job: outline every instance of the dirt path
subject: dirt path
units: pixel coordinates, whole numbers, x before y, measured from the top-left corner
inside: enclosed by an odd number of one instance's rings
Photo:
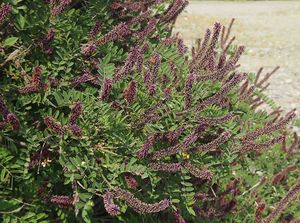
[[[241,58],[241,70],[249,72],[256,72],[261,66],[265,66],[265,71],[269,71],[279,64],[281,66],[280,70],[274,75],[271,81],[271,85],[266,92],[287,111],[293,108],[297,108],[299,115],[300,107],[300,2],[292,1],[286,1],[282,2],[278,1],[270,2],[264,1],[240,2],[202,1],[192,1],[187,8],[187,12],[183,13],[176,23],[175,32],[179,31],[190,46],[194,42],[196,38],[202,37],[207,27],[211,27],[216,20],[226,25],[230,22],[231,18],[237,18],[232,32],[237,38],[237,42],[247,47],[247,53]]]

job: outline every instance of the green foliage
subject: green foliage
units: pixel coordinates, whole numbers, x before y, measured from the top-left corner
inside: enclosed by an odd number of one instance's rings
[[[275,118],[262,110],[254,110],[248,100],[241,100],[237,85],[226,94],[228,105],[213,103],[199,110],[195,106],[218,93],[230,78],[238,74],[232,71],[222,80],[199,81],[191,87],[192,105],[189,109],[185,108],[185,85],[191,70],[192,61],[190,53],[182,52],[176,39],[168,45],[161,42],[171,35],[169,25],[159,20],[154,31],[141,40],[131,36],[99,46],[93,54],[85,57],[81,51],[83,45],[90,42],[89,32],[98,20],[102,22],[100,31],[93,40],[101,38],[122,21],[128,22],[126,15],[135,18],[139,13],[129,12],[124,16],[117,14],[110,8],[111,4],[104,0],[74,1],[59,16],[51,16],[47,1],[8,0],[13,7],[11,14],[1,26],[0,43],[1,94],[9,111],[16,114],[20,122],[20,128],[17,132],[7,125],[0,132],[0,220],[4,222],[174,222],[173,212],[178,209],[187,222],[254,222],[256,197],[260,197],[268,204],[274,204],[283,197],[299,175],[299,169],[289,174],[282,184],[271,186],[272,176],[289,165],[299,164],[295,157],[286,158],[286,154],[277,146],[260,151],[245,152],[240,138],[259,128],[263,128]],[[189,151],[181,151],[173,155],[151,161],[170,163],[178,162],[182,164],[189,161],[195,166],[210,170],[214,174],[210,182],[193,176],[187,168],[173,173],[152,169],[148,159],[140,159],[137,154],[149,136],[154,133],[167,133],[183,126],[187,127],[176,143],[180,143],[193,133],[199,117],[219,118],[233,113],[234,119],[208,126],[200,137],[191,146],[196,147],[213,141],[223,132],[231,133],[231,138],[212,151],[193,153]],[[166,198],[170,200],[170,207],[161,213],[138,215],[126,201],[114,200],[120,207],[120,214],[114,217],[109,216],[104,207],[102,195],[117,188],[130,191],[139,199],[146,203],[154,203]],[[111,93],[106,101],[99,98],[106,79],[114,77],[127,61],[133,47],[142,47],[145,42],[150,45],[142,56],[144,61],[142,74],[135,68],[121,80],[113,84]],[[45,117],[51,117],[62,126],[69,128],[75,102],[80,102],[84,108],[76,123],[81,128],[81,135],[72,134],[69,130],[63,135],[58,134],[45,123]],[[153,56],[156,52],[162,60],[157,74],[157,91],[155,95],[149,95],[149,89],[144,83],[145,71],[153,68]],[[32,83],[31,76],[38,65],[42,70],[42,82],[47,85],[32,93],[20,93],[20,88]],[[136,80],[138,88],[135,100],[130,105],[124,96],[124,91],[132,80]],[[54,29],[55,35],[50,47],[54,53],[47,54],[40,44],[41,39],[46,36],[49,29]],[[74,87],[74,80],[85,73],[91,73],[99,85],[88,82]],[[151,153],[163,150],[171,146],[168,142],[158,139],[150,150]],[[162,79],[165,74],[171,81],[174,77],[172,65],[174,65],[178,78],[178,86],[173,86],[170,82],[163,86]],[[215,216],[206,217],[194,207],[213,208],[218,212]],[[162,3],[149,8],[152,14],[163,15],[167,7]],[[300,217],[297,211],[299,204],[292,202],[284,215],[290,214],[295,218]],[[256,140],[254,143],[265,142],[279,135],[280,131],[274,131]],[[70,205],[53,202],[54,196],[68,196],[72,201]],[[215,197],[215,201],[206,203],[194,197],[200,193]],[[254,94],[260,97],[272,108],[276,108],[274,102],[258,90]],[[138,184],[137,189],[131,188],[125,177],[129,172]],[[239,181],[237,186],[231,189],[239,192],[225,192],[233,180]],[[143,120],[144,115],[149,111],[160,118],[152,121],[150,116]],[[222,210],[228,201],[233,201],[237,204],[228,210]],[[266,182],[257,188],[252,188],[261,178],[266,178]],[[196,71],[202,75],[210,74],[207,68],[202,68]],[[173,90],[168,97],[164,91],[168,86]],[[49,84],[51,79],[59,80],[58,86]],[[131,29],[140,30],[145,24],[141,23]],[[152,108],[162,101],[162,105],[152,111]],[[119,108],[112,106],[114,102],[118,102]],[[271,210],[267,209],[264,214],[265,217]]]

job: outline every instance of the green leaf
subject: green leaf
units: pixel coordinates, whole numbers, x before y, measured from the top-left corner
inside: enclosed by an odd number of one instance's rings
[[[91,223],[90,215],[92,211],[93,203],[92,201],[88,201],[85,205],[82,211],[82,217],[84,221],[84,222],[89,223]]]
[[[17,20],[19,25],[21,29],[24,29],[26,21],[25,17],[20,14],[19,15]]]
[[[18,37],[11,37],[7,38],[4,42],[4,46],[8,47],[12,46],[18,41]]]

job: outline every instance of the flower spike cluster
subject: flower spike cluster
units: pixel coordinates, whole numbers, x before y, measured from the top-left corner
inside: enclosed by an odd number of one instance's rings
[[[194,176],[203,180],[211,181],[209,180],[211,180],[213,175],[212,174],[209,170],[203,169],[199,169],[193,165],[188,161],[187,161],[185,162],[184,162],[183,166]]]
[[[108,78],[104,80],[100,93],[100,99],[103,101],[109,100],[108,99],[112,89],[113,80],[110,78]]]
[[[295,115],[295,110],[293,110],[286,114],[286,116],[281,120],[280,120],[276,123],[269,125],[264,126],[266,127],[260,128],[252,132],[247,133],[242,139],[242,141],[250,141],[255,139],[260,136],[264,135],[269,134],[280,129],[284,128],[291,120],[295,118],[296,114]]]
[[[31,82],[23,87],[21,87],[18,89],[21,94],[37,93],[38,92],[42,90],[47,88],[47,85],[42,82],[42,71],[43,71],[41,67],[39,66],[38,66],[33,69],[32,74]]]

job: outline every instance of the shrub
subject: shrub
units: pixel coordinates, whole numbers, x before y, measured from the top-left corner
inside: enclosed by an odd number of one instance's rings
[[[1,129],[1,199],[0,207],[3,222],[75,222],[109,222],[113,221],[132,222],[201,222],[205,221],[234,222],[272,222],[281,215],[288,203],[295,199],[299,189],[295,175],[299,174],[293,154],[297,154],[298,143],[296,134],[294,143],[290,146],[290,136],[282,132],[295,116],[294,110],[284,115],[262,91],[267,87],[266,82],[273,72],[261,77],[261,70],[256,74],[246,74],[238,71],[238,61],[244,50],[243,46],[233,46],[230,37],[230,30],[216,23],[190,53],[179,35],[170,36],[170,32],[175,19],[188,3],[182,0],[176,0],[167,6],[159,1],[118,2],[92,1],[21,1],[2,3],[0,11],[1,35],[1,89],[0,108],[2,116]],[[293,219],[299,217],[296,204],[292,203],[287,213],[281,219]],[[270,113],[256,108],[265,102],[274,108]],[[264,208],[286,195],[274,209]],[[280,143],[284,145],[282,150],[273,145]]]

